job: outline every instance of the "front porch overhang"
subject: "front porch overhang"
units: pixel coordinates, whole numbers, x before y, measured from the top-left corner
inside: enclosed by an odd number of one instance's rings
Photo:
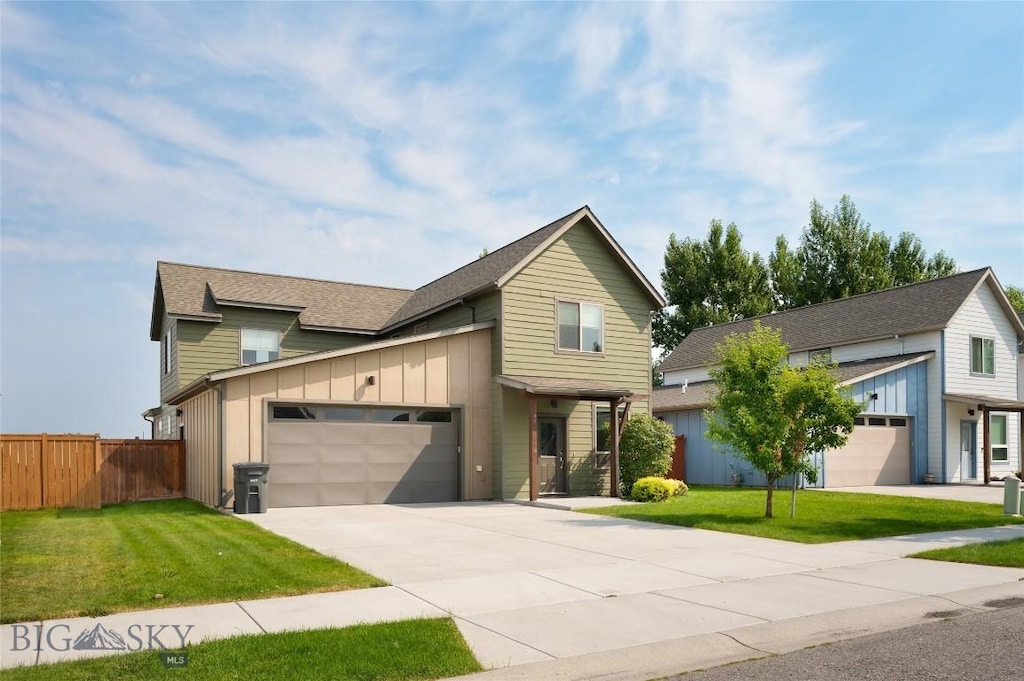
[[[529,501],[537,501],[539,489],[538,454],[538,422],[537,399],[563,399],[608,402],[610,410],[609,444],[610,456],[610,497],[617,497],[619,484],[618,465],[620,426],[618,408],[625,402],[626,410],[622,422],[624,423],[631,401],[638,397],[631,390],[589,379],[563,378],[499,375],[497,380],[500,385],[521,391],[527,402],[528,421]]]
[[[1016,413],[1024,415],[1024,401],[972,394],[943,393],[943,399],[947,401],[966,405],[981,412],[981,419],[983,455],[983,484],[988,485],[991,481],[991,437],[989,425],[989,413],[994,412],[1005,412]],[[1024,461],[1024,437],[1018,437],[1019,451],[1019,462]]]

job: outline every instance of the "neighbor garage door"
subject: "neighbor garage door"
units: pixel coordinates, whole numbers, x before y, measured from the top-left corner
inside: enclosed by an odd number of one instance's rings
[[[321,405],[270,405],[267,445],[270,468],[268,483],[268,506],[280,507],[385,503],[458,501],[458,448],[457,425],[454,412],[446,410],[384,409]]]
[[[910,484],[910,460],[911,436],[910,419],[902,417],[860,417],[846,445],[839,449],[827,451],[825,455],[825,476],[824,483],[826,487],[840,487],[895,484]]]

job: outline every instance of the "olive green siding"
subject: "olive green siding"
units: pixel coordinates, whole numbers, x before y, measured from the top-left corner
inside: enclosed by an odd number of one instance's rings
[[[179,363],[178,359],[177,322],[164,315],[160,338],[160,355],[158,364],[160,373],[160,386],[161,402],[165,401],[168,396],[180,387],[178,377]],[[164,372],[164,361],[165,353],[164,342],[165,335],[170,330],[171,352],[171,360],[169,371]]]
[[[615,254],[587,224],[577,224],[502,287],[502,373],[513,375],[591,379],[630,389],[636,395],[648,396],[650,392],[650,315],[653,304]],[[595,469],[594,440],[594,402],[559,402],[558,408],[546,412],[566,414],[571,494],[608,494],[609,471]],[[528,437],[525,399],[514,390],[505,389],[502,394],[504,421],[504,441],[495,450],[503,464],[503,498],[528,496]],[[556,304],[559,299],[602,304],[604,311],[604,350],[602,354],[556,351]],[[631,412],[649,412],[648,402],[642,400],[632,403]],[[539,401],[541,413],[549,401]]]
[[[245,328],[279,331],[280,336],[281,359],[313,352],[350,347],[375,340],[373,336],[304,330],[300,328],[296,313],[245,308],[226,308],[222,309],[223,319],[219,324],[178,319],[178,350],[179,364],[178,387],[186,385],[207,373],[236,367],[241,364],[240,349],[240,329]]]

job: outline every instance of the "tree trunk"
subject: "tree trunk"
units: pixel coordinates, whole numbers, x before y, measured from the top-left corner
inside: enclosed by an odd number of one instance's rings
[[[793,475],[793,480],[791,492],[790,517],[795,519],[797,487],[798,487],[799,474],[795,473]]]
[[[766,478],[767,482],[767,496],[765,518],[773,518],[773,495],[775,479],[774,477],[769,476]]]

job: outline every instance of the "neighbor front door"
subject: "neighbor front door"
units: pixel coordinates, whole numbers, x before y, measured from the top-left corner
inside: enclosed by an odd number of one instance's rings
[[[558,417],[539,417],[537,421],[538,431],[538,462],[539,494],[563,494],[567,492],[566,457],[566,423],[564,418]]]
[[[977,463],[975,453],[976,431],[976,424],[972,421],[961,421],[960,428],[961,433],[960,438],[961,464],[961,480],[972,479],[977,479]]]

